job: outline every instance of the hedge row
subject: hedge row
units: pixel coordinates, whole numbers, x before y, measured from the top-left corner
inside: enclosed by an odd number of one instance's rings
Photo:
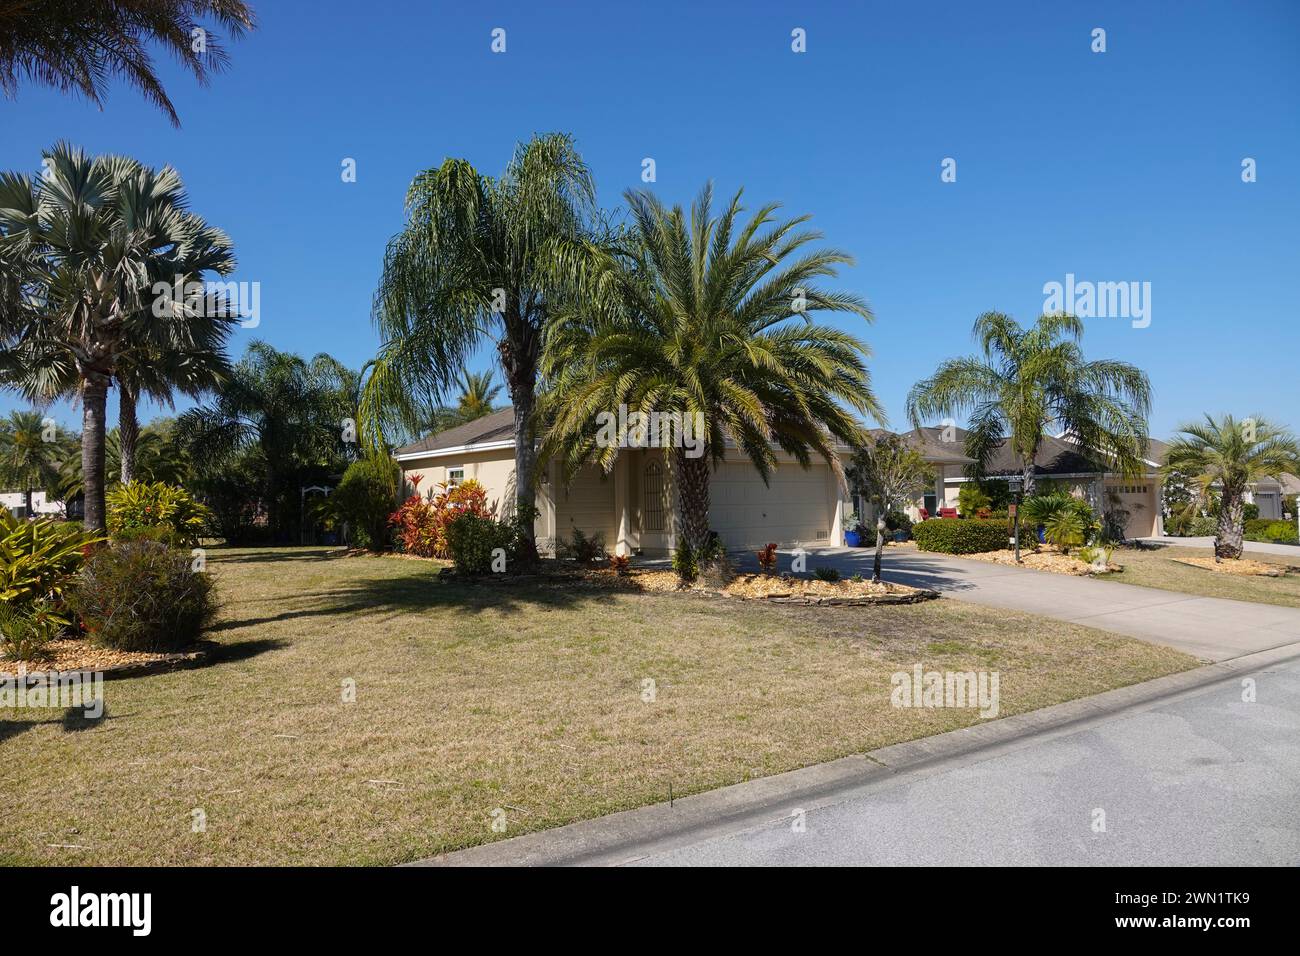
[[[1290,521],[1263,519],[1254,519],[1245,521],[1244,535],[1245,539],[1261,542],[1297,544],[1297,523]]]
[[[912,534],[920,550],[954,554],[978,553],[1006,549],[1009,537],[1006,519],[953,519],[935,518],[914,524]]]

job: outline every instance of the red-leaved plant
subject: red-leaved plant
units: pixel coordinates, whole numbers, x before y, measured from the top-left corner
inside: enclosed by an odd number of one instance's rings
[[[493,509],[488,503],[485,488],[473,478],[453,486],[444,481],[438,485],[439,492],[430,499],[421,498],[418,494],[413,494],[390,516],[389,522],[396,527],[404,549],[409,554],[423,557],[450,558],[446,533],[447,525],[458,515],[467,513],[486,518],[493,517]],[[418,487],[418,475],[410,479],[413,486]]]
[[[773,574],[777,563],[777,551],[778,547],[777,543],[769,543],[761,550],[755,553],[761,569],[764,574]]]

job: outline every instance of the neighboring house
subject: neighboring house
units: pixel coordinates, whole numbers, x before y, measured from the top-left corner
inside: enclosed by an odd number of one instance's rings
[[[555,462],[542,471],[535,503],[539,513],[535,526],[539,549],[552,553],[557,538],[569,539],[575,529],[602,535],[608,548],[619,554],[665,555],[673,548],[677,534],[673,479],[661,449],[626,449],[609,474],[587,465],[566,485]],[[843,542],[841,517],[856,509],[865,522],[875,519],[868,502],[852,499],[827,464],[814,458],[807,470],[783,452],[767,486],[745,456],[730,447],[711,481],[710,526],[730,549],[752,549],[773,541],[782,546],[840,546]],[[489,501],[499,509],[514,500],[513,412],[508,408],[395,450],[406,481],[420,475],[420,493],[434,495],[439,484],[475,479],[486,488]],[[1086,498],[1098,512],[1124,510],[1126,538],[1163,534],[1159,470],[1167,445],[1151,440],[1146,472],[1130,479],[1098,469],[1081,447],[1065,437],[1047,437],[1034,464],[1037,478],[1065,485],[1075,495]],[[958,492],[972,462],[964,453],[965,429],[918,428],[906,434],[935,472],[934,485],[904,510],[916,521],[922,507],[933,517],[943,508],[957,508]],[[1282,489],[1275,483],[1261,483],[1252,490],[1263,517],[1280,516]],[[1022,473],[1018,462],[1005,444],[994,453],[985,470],[988,477],[1008,477]],[[850,465],[851,449],[837,447],[844,468]]]
[[[32,512],[37,516],[45,515],[62,516],[64,512],[64,502],[48,500],[44,491],[33,491],[32,496]],[[26,497],[25,492],[0,492],[0,505],[7,509],[16,517],[27,517],[26,510]]]
[[[1053,483],[1088,501],[1097,513],[1126,511],[1125,538],[1145,537],[1163,533],[1159,467],[1167,446],[1162,442],[1151,439],[1144,473],[1128,478],[1102,469],[1082,446],[1065,436],[1046,436],[1035,458],[1034,469],[1036,481]],[[956,427],[919,429],[923,443],[923,455],[930,461],[932,454],[927,448],[949,449],[951,460],[936,467],[935,488],[917,498],[906,511],[913,520],[919,519],[921,507],[933,518],[940,508],[956,508],[961,484],[971,480],[966,469],[973,462],[963,454],[968,431]],[[1005,441],[992,454],[984,469],[985,477],[1005,479],[1022,475],[1022,465]]]

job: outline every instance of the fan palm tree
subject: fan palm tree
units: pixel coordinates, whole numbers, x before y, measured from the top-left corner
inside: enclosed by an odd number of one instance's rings
[[[0,0],[0,89],[13,98],[21,76],[65,92],[76,90],[101,108],[111,78],[123,77],[179,126],[179,117],[157,74],[146,44],[151,41],[163,45],[205,86],[211,73],[224,71],[229,59],[215,34],[200,25],[201,19],[212,18],[237,38],[254,27],[253,13],[242,0]]]
[[[870,321],[869,307],[854,294],[820,290],[813,285],[853,260],[837,249],[805,249],[822,235],[802,227],[808,216],[777,221],[775,204],[765,205],[743,224],[739,191],[720,215],[713,212],[711,186],[704,187],[688,214],[679,206],[668,209],[650,192],[630,191],[631,233],[625,254],[609,257],[590,286],[600,292],[585,305],[562,312],[549,331],[543,371],[550,386],[538,418],[549,425],[542,452],[561,457],[569,474],[589,460],[610,471],[620,449],[598,435],[597,413],[620,409],[675,414],[702,425],[703,448],[697,457],[681,446],[669,457],[678,488],[684,544],[696,554],[708,544],[711,469],[723,459],[727,439],[733,440],[766,482],[777,463],[776,446],[807,468],[815,452],[844,480],[834,440],[858,445],[868,437],[850,408],[884,421],[865,366],[868,347],[852,334],[812,322],[811,311],[843,311]]]
[[[1232,415],[1223,415],[1217,420],[1207,414],[1203,423],[1191,422],[1180,427],[1181,434],[1170,442],[1162,470],[1164,476],[1179,474],[1190,476],[1198,495],[1192,507],[1207,505],[1213,490],[1220,494],[1215,545],[1216,558],[1240,559],[1243,549],[1245,493],[1251,484],[1265,478],[1280,479],[1285,472],[1300,473],[1300,444],[1291,432],[1258,416],[1237,421]]]
[[[219,354],[238,316],[202,297],[176,298],[154,294],[155,283],[171,288],[177,277],[196,281],[210,271],[226,275],[235,265],[228,237],[188,210],[183,184],[175,169],[151,170],[126,157],[92,157],[62,143],[47,153],[47,174],[35,178],[13,173],[0,175],[0,261],[25,271],[15,280],[23,292],[17,305],[6,308],[0,334],[0,370],[7,384],[37,402],[75,395],[83,406],[82,436],[86,526],[97,531],[104,528],[104,440],[107,391],[115,377],[139,368],[149,357],[190,350],[200,345]]]
[[[263,491],[271,527],[284,531],[281,502],[299,494],[293,480],[307,467],[342,468],[348,455],[342,432],[345,419],[354,418],[358,376],[326,354],[317,355],[309,362],[295,354],[282,352],[262,341],[254,341],[211,402],[183,413],[177,420],[176,430],[183,436],[194,461],[210,471],[223,469],[228,461],[249,450],[256,454],[265,477]]]
[[[1085,361],[1080,345],[1084,324],[1074,315],[1044,314],[1027,330],[1002,313],[988,312],[977,318],[973,332],[983,355],[946,360],[931,377],[914,385],[907,398],[907,413],[914,427],[935,416],[969,416],[966,454],[978,463],[980,472],[995,449],[1006,440],[1021,464],[1025,496],[1034,494],[1034,460],[1049,429],[1061,429],[1115,470],[1128,475],[1139,473],[1148,439],[1146,419],[1150,405],[1150,384],[1144,372],[1129,363],[1113,360]]]
[[[24,491],[26,515],[32,515],[32,498],[34,490],[53,491],[57,484],[60,447],[56,436],[52,436],[43,417],[38,411],[13,411],[0,425],[0,486]]]
[[[416,176],[407,193],[407,226],[388,244],[375,309],[375,322],[383,341],[370,367],[362,402],[363,433],[373,446],[385,444],[384,432],[399,420],[409,429],[418,428],[420,411],[438,405],[472,352],[485,341],[495,344],[514,411],[516,505],[522,513],[531,513],[537,451],[530,431],[543,334],[560,296],[576,289],[595,239],[595,188],[589,171],[568,135],[548,134],[519,145],[500,179],[484,175],[464,159],[451,159]],[[522,523],[528,550],[532,550],[532,522]]]

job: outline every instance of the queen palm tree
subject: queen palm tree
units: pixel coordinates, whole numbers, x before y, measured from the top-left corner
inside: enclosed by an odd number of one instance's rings
[[[183,183],[174,168],[151,170],[126,157],[92,157],[61,143],[46,153],[46,174],[35,178],[13,173],[0,175],[0,261],[24,271],[14,280],[24,293],[5,310],[0,335],[0,368],[6,383],[37,402],[75,395],[83,406],[82,446],[87,528],[104,529],[104,440],[107,390],[120,371],[139,366],[144,357],[194,348],[196,342],[221,346],[238,317],[225,309],[209,309],[209,301],[159,296],[153,290],[158,282],[169,288],[178,277],[196,280],[209,272],[227,274],[235,265],[228,237],[188,210]]]
[[[24,491],[26,514],[32,515],[32,500],[34,489],[52,491],[57,484],[60,446],[56,435],[51,435],[43,416],[37,411],[20,410],[11,412],[5,421],[0,422],[0,485]]]
[[[854,294],[820,290],[813,284],[853,260],[835,249],[806,249],[821,233],[803,228],[809,216],[777,221],[775,204],[763,206],[745,223],[739,191],[720,215],[713,212],[711,184],[703,189],[688,214],[679,206],[668,209],[650,192],[630,190],[631,236],[624,254],[607,257],[603,270],[588,284],[600,294],[558,316],[549,331],[543,371],[549,384],[539,419],[549,424],[542,452],[562,458],[569,473],[588,460],[610,471],[620,449],[599,437],[596,415],[626,405],[629,411],[675,413],[702,424],[703,448],[697,457],[681,446],[669,457],[678,487],[684,544],[696,554],[707,545],[711,471],[723,458],[727,439],[733,440],[766,482],[777,464],[776,446],[807,468],[815,452],[844,480],[834,440],[859,445],[867,435],[850,408],[884,421],[865,366],[868,347],[850,333],[812,322],[812,311],[846,312],[870,321],[869,307]]]
[[[123,76],[179,126],[179,117],[157,74],[146,44],[151,41],[161,44],[204,85],[212,73],[224,70],[229,60],[215,33],[199,25],[203,19],[215,19],[236,39],[254,27],[253,13],[242,0],[0,0],[0,90],[14,97],[21,76],[65,92],[76,90],[101,108],[110,79]]]
[[[1034,493],[1034,459],[1050,429],[1063,430],[1115,471],[1127,474],[1139,473],[1148,439],[1146,419],[1151,402],[1148,377],[1134,365],[1116,360],[1085,361],[1079,344],[1084,324],[1074,315],[1045,314],[1026,330],[1005,314],[988,311],[976,320],[973,332],[983,354],[944,361],[933,376],[916,384],[909,393],[906,410],[914,427],[938,416],[969,416],[969,430],[964,451],[982,467],[996,448],[1007,440],[1021,465],[1026,497]]]
[[[590,173],[567,134],[548,134],[519,145],[501,177],[495,179],[481,173],[464,159],[451,159],[416,176],[407,193],[407,226],[388,244],[373,318],[383,341],[365,385],[362,402],[363,432],[371,445],[381,446],[397,420],[408,429],[418,429],[420,410],[437,406],[474,350],[486,341],[495,344],[514,411],[515,477],[518,513],[531,513],[537,459],[531,428],[542,340],[548,321],[563,294],[576,294],[596,228],[595,189]],[[532,551],[532,522],[522,522],[527,551]]]
[[[1162,472],[1165,477],[1178,474],[1190,476],[1198,495],[1192,506],[1205,506],[1216,489],[1220,496],[1215,544],[1215,558],[1240,559],[1243,549],[1245,492],[1251,484],[1264,478],[1280,479],[1283,474],[1300,472],[1300,444],[1291,432],[1258,416],[1239,420],[1226,413],[1217,420],[1207,414],[1203,423],[1192,422],[1179,427],[1181,434],[1169,443]]]

